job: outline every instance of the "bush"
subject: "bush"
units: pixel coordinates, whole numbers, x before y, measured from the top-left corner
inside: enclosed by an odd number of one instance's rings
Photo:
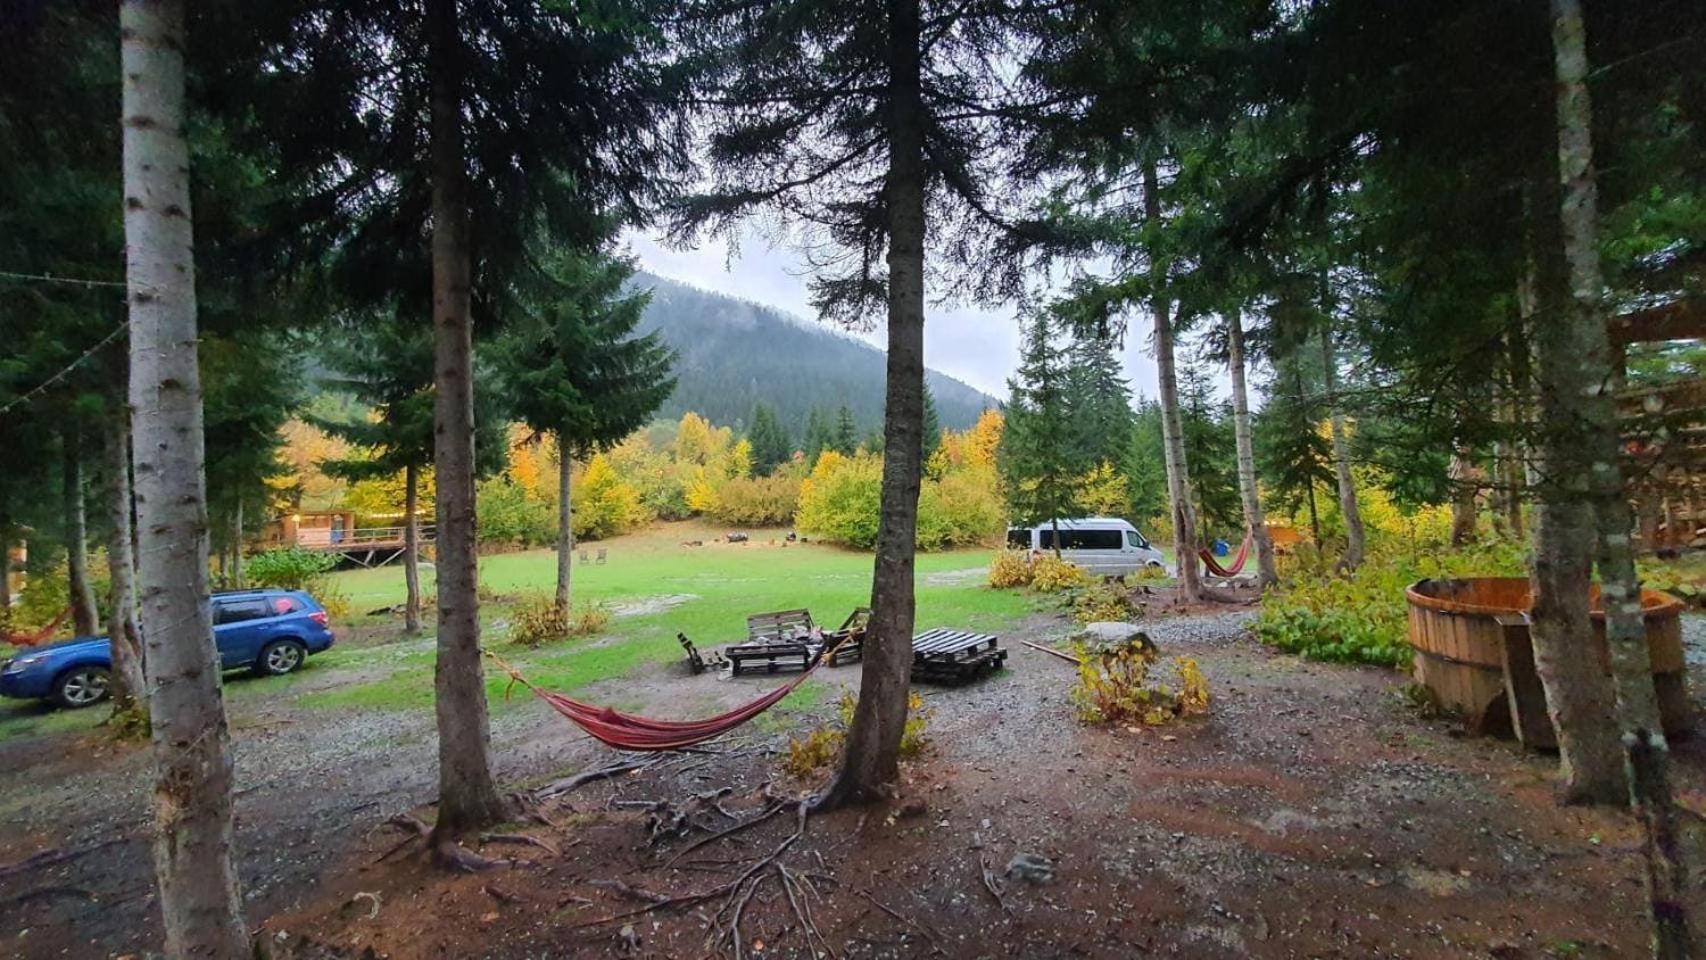
[[[1178,689],[1166,683],[1151,684],[1149,674],[1159,658],[1153,647],[1140,643],[1102,652],[1093,652],[1081,644],[1074,651],[1081,661],[1078,682],[1069,694],[1081,721],[1090,724],[1111,723],[1161,725],[1180,718],[1206,713],[1211,702],[1206,679],[1195,661],[1187,657],[1174,658],[1173,664],[1178,676]]]
[[[638,490],[623,480],[607,456],[595,455],[587,463],[572,491],[574,533],[577,538],[601,539],[622,534],[651,520],[652,514],[643,507]],[[552,532],[544,542],[553,542],[555,535],[555,519],[552,515]]]
[[[1145,606],[1133,602],[1129,589],[1122,583],[1116,580],[1106,580],[1091,586],[1076,596],[1073,602],[1073,618],[1081,624],[1102,621],[1129,622],[1140,618],[1146,611]]]
[[[880,510],[881,461],[877,457],[863,454],[850,457],[831,451],[821,455],[811,474],[801,484],[796,524],[801,532],[822,539],[866,550],[876,543]]]
[[[482,545],[534,546],[555,543],[557,524],[554,503],[530,496],[524,487],[503,476],[495,476],[480,482],[477,489],[477,519],[478,535]]]
[[[786,772],[798,778],[808,777],[830,766],[839,756],[845,743],[846,729],[851,726],[858,701],[852,694],[845,694],[838,704],[839,726],[824,726],[813,729],[803,737],[790,739],[784,766]],[[923,698],[913,691],[908,698],[908,712],[899,749],[901,759],[910,759],[921,753],[927,742],[926,731],[931,713],[924,709]]]
[[[263,551],[248,558],[245,563],[245,579],[254,587],[296,590],[309,590],[315,592],[313,588],[325,586],[322,582],[335,567],[339,559],[334,554],[318,552],[296,546]]]
[[[1013,549],[1004,549],[997,552],[992,559],[987,583],[990,587],[998,589],[1007,589],[1030,585],[1032,578],[1032,568],[1030,559],[1024,551]]]
[[[536,648],[547,643],[598,633],[607,627],[612,617],[608,609],[600,605],[584,606],[576,610],[566,610],[555,603],[555,598],[544,594],[530,594],[520,599],[512,614],[509,637],[512,642],[524,646]]]
[[[711,519],[733,526],[781,526],[792,522],[799,503],[800,481],[784,476],[771,476],[759,478],[737,478],[724,483],[707,514]]]
[[[1365,663],[1401,668],[1407,667],[1413,655],[1407,637],[1408,617],[1405,591],[1410,584],[1422,578],[1517,575],[1524,569],[1525,547],[1521,543],[1493,541],[1458,551],[1424,548],[1409,551],[1390,543],[1371,553],[1359,569],[1345,576],[1334,572],[1331,556],[1312,549],[1299,549],[1287,560],[1282,587],[1266,592],[1255,628],[1259,639],[1287,652],[1319,660]]]
[[[1034,589],[1043,592],[1055,592],[1066,589],[1084,586],[1090,582],[1089,576],[1080,568],[1049,553],[1045,553],[1034,560],[1031,565],[1031,584]]]
[[[933,550],[988,543],[1000,535],[1005,525],[1005,508],[998,492],[997,479],[993,468],[977,467],[947,473],[939,479],[926,480],[922,485],[919,506],[917,544],[920,549]]]

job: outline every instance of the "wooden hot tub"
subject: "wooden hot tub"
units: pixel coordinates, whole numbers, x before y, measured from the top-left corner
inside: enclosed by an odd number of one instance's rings
[[[1409,634],[1417,677],[1443,705],[1462,712],[1472,733],[1514,734],[1531,746],[1556,746],[1543,694],[1535,671],[1525,615],[1530,605],[1530,580],[1515,577],[1419,581],[1407,590]],[[1672,735],[1687,727],[1688,713],[1680,616],[1684,604],[1676,598],[1655,590],[1643,590],[1643,608],[1656,691],[1664,727]],[[1595,585],[1589,599],[1597,642],[1594,653],[1609,673],[1609,657],[1604,638],[1604,617]]]

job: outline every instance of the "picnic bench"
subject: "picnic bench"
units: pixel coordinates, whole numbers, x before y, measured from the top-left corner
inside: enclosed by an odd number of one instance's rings
[[[912,642],[914,654],[912,676],[913,681],[946,685],[965,684],[1001,669],[1009,652],[999,647],[996,636],[937,627],[916,635]]]
[[[782,669],[807,669],[815,662],[822,650],[823,636],[807,609],[795,609],[751,615],[747,619],[747,642],[726,647],[722,655],[730,662],[732,675],[757,669],[770,674]]]

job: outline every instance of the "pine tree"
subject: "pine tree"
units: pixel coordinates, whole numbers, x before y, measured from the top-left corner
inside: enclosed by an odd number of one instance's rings
[[[1068,366],[1065,379],[1068,405],[1071,414],[1079,462],[1086,467],[1119,462],[1129,439],[1132,420],[1130,389],[1123,375],[1117,355],[1117,341],[1111,336],[1100,336],[1094,331],[1078,331],[1064,355]]]
[[[809,412],[803,444],[803,450],[808,463],[815,463],[820,454],[831,444],[830,433],[825,422],[825,417],[815,405]]]
[[[1166,514],[1168,503],[1162,432],[1159,406],[1153,400],[1141,403],[1132,423],[1121,462],[1129,498],[1129,516],[1137,524],[1151,523]]]
[[[1024,526],[1051,524],[1074,517],[1084,466],[1078,455],[1077,438],[1068,404],[1067,375],[1062,350],[1054,343],[1055,328],[1048,312],[1038,312],[1026,327],[1018,371],[1009,382],[1010,393],[999,460],[1013,523]],[[1053,539],[1055,553],[1059,553],[1058,537]]]
[[[607,254],[558,250],[548,254],[543,279],[526,292],[497,352],[498,370],[506,385],[510,407],[530,428],[556,437],[559,475],[556,604],[563,612],[570,609],[573,542],[571,477],[573,460],[610,448],[649,421],[674,388],[673,357],[655,332],[641,337],[634,334],[650,295],[625,292],[635,269],[630,262]]]
[[[942,429],[932,391],[926,384],[923,394],[923,412],[922,457],[925,464],[929,464],[941,446],[942,436]],[[880,452],[880,445],[876,450]]]
[[[887,333],[882,504],[859,701],[836,778],[817,801],[824,807],[874,800],[898,774],[898,751],[906,715],[914,621],[917,508],[922,479],[923,333],[927,273],[956,287],[995,294],[1016,292],[1016,276],[996,262],[1009,192],[992,189],[997,165],[1008,157],[999,128],[1012,103],[1010,41],[1024,5],[995,2],[973,5],[939,0],[787,0],[755,6],[742,0],[711,0],[709,22],[697,25],[706,42],[705,98],[729,105],[708,117],[710,189],[682,205],[685,225],[729,230],[741,219],[761,211],[782,215],[813,250],[815,304],[825,318],[856,324],[881,313]],[[926,264],[926,239],[937,260]],[[977,260],[979,269],[951,270]]]
[[[131,346],[130,401],[134,411],[138,573],[155,763],[155,858],[168,955],[235,959],[250,955],[233,855],[232,762],[212,634],[208,553],[188,148],[185,138],[184,7],[180,0],[122,3],[124,221]]]
[[[778,467],[790,461],[794,452],[786,431],[778,421],[774,410],[768,403],[756,403],[752,413],[752,426],[749,434],[753,452],[753,468],[755,476],[767,476]]]
[[[859,447],[859,437],[856,424],[851,409],[845,404],[840,407],[836,417],[836,422],[828,447],[844,455],[853,455]]]

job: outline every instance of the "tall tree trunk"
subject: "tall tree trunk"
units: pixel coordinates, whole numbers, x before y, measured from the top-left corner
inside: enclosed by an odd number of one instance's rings
[[[1197,555],[1198,540],[1189,471],[1180,416],[1170,300],[1158,292],[1152,299],[1156,361],[1158,369],[1158,398],[1162,421],[1164,458],[1173,522],[1176,565],[1181,596],[1189,602],[1201,599],[1201,574]],[[1147,221],[1158,224],[1161,216],[1158,180],[1155,164],[1149,161],[1143,169],[1144,213]],[[1158,281],[1164,279],[1164,265],[1154,264],[1151,275]]]
[[[1274,547],[1266,524],[1257,481],[1246,381],[1246,362],[1241,310],[1234,308],[1227,313],[1228,347],[1228,364],[1231,377],[1233,417],[1239,486],[1245,523],[1254,542],[1257,553],[1259,586],[1265,588],[1278,582]]]
[[[1618,724],[1628,755],[1631,802],[1646,831],[1647,882],[1656,957],[1686,958],[1690,944],[1687,909],[1688,882],[1668,779],[1669,753],[1658,710],[1633,547],[1634,517],[1625,491],[1619,427],[1612,390],[1622,371],[1614,367],[1602,300],[1603,280],[1598,250],[1597,189],[1593,168],[1585,27],[1580,0],[1553,0],[1553,39],[1557,77],[1558,150],[1563,254],[1571,294],[1564,314],[1555,324],[1554,343],[1571,345],[1584,389],[1573,394],[1590,459],[1588,474],[1593,499],[1599,569]]]
[[[123,181],[137,514],[139,589],[155,768],[153,847],[168,956],[239,959],[250,955],[232,855],[232,765],[210,614],[202,401],[199,377],[188,149],[184,134],[184,9],[182,0],[129,0],[121,3]]]
[[[79,435],[76,431],[68,431],[63,438],[62,484],[68,576],[68,591],[75,636],[88,637],[97,635],[100,629],[98,606],[90,576],[87,541],[86,504]]]
[[[457,0],[428,0],[426,7],[428,58],[431,93],[430,118],[432,198],[433,313],[435,332],[435,434],[438,621],[435,698],[439,746],[439,802],[434,841],[440,844],[462,832],[498,823],[506,816],[489,765],[489,724],[480,649],[475,497],[475,426],[472,381],[471,254],[460,110],[462,55]]]
[[[231,571],[233,587],[241,590],[245,585],[244,560],[244,512],[242,499],[240,495],[235,498],[231,532]]]
[[[1472,450],[1458,443],[1454,447],[1448,470],[1448,477],[1452,484],[1452,492],[1450,541],[1453,546],[1460,547],[1473,543],[1477,537],[1477,471]]]
[[[1335,464],[1339,505],[1346,532],[1347,544],[1342,563],[1346,569],[1353,570],[1360,566],[1365,556],[1365,535],[1351,466],[1345,420],[1337,395],[1337,363],[1333,343],[1333,333],[1330,327],[1323,329],[1321,337],[1324,367],[1324,381],[1329,411],[1331,445]]]
[[[134,557],[132,549],[132,494],[130,478],[129,407],[127,399],[113,416],[107,432],[105,448],[108,483],[106,500],[109,535],[107,554],[110,589],[108,632],[114,669],[111,690],[115,716],[136,713],[145,702],[146,680],[140,636],[137,630]]]
[[[0,490],[0,630],[8,626],[12,603],[11,585],[13,572],[11,549],[11,520],[4,493]]]
[[[912,657],[911,640],[915,619],[915,562],[917,511],[922,478],[924,277],[926,226],[920,0],[888,0],[890,114],[887,120],[890,160],[885,187],[888,240],[887,369],[881,514],[874,565],[871,619],[864,643],[860,695],[838,774],[815,802],[820,809],[879,799],[898,775],[899,747],[906,719]]]
[[[410,462],[405,468],[405,502],[403,540],[404,548],[402,557],[406,588],[406,596],[404,608],[404,631],[406,635],[413,636],[419,634],[421,627],[421,596],[419,572],[419,532],[418,511],[419,465]]]
[[[558,610],[569,612],[572,598],[571,589],[571,563],[574,546],[572,492],[572,450],[560,430],[557,435],[557,452],[559,464],[559,499],[557,545],[557,572],[555,602]]]

